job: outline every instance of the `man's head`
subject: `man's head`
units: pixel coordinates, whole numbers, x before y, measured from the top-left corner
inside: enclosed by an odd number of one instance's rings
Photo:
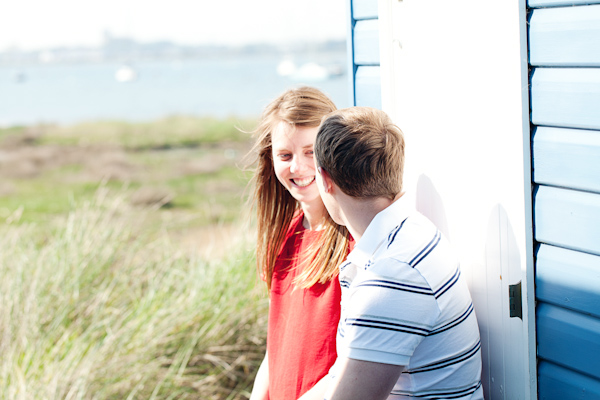
[[[402,132],[383,111],[367,107],[353,107],[331,113],[322,122],[317,135],[314,148],[316,165],[326,173],[334,184],[345,194],[354,198],[365,199],[382,197],[392,200],[401,192],[404,160],[404,140]]]

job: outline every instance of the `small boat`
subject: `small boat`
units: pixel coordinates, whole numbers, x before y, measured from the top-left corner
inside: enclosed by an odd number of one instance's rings
[[[137,79],[137,73],[135,69],[128,65],[122,65],[124,66],[119,67],[115,73],[115,80],[122,83],[129,82],[133,81]]]
[[[290,60],[289,59],[285,59],[280,62],[277,67],[277,71],[278,75],[283,76],[289,76],[293,75],[296,71],[296,67],[294,63]]]
[[[277,74],[280,76],[289,78],[294,81],[301,82],[318,82],[342,76],[344,73],[343,67],[337,64],[325,65],[314,62],[309,62],[296,66],[290,59],[283,59],[277,66]]]
[[[314,82],[327,80],[329,77],[329,72],[327,68],[323,66],[313,62],[309,62],[302,65],[292,76],[293,79],[297,81]]]

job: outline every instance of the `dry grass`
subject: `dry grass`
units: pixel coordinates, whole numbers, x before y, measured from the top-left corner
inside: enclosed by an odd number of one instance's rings
[[[248,176],[240,171],[240,161],[249,147],[249,138],[234,127],[239,121],[202,120],[178,117],[152,123],[136,124],[101,122],[68,127],[46,126],[0,130],[0,290],[0,399],[246,399],[257,368],[264,354],[267,302],[262,286],[256,283],[251,230],[240,222],[245,214],[242,207]]]
[[[0,392],[5,399],[245,399],[263,354],[266,322],[266,297],[257,287],[250,247],[242,238],[229,237],[228,257],[208,261],[189,251],[166,233],[150,237],[140,230],[149,211],[133,210],[122,197],[111,198],[103,188],[95,201],[77,208],[51,228],[32,225],[4,225],[1,237],[0,269],[3,278],[0,282],[0,351]]]
[[[236,129],[236,121],[224,121],[178,117],[150,123],[136,124],[109,122],[88,123],[67,127],[43,126],[0,131],[0,218],[20,206],[24,206],[23,221],[37,221],[70,211],[73,200],[89,199],[103,181],[111,187],[125,190],[132,204],[141,207],[161,207],[195,216],[194,225],[206,226],[232,222],[238,217],[249,176],[242,171],[242,159],[249,149],[250,137]],[[214,141],[221,136],[223,141]]]

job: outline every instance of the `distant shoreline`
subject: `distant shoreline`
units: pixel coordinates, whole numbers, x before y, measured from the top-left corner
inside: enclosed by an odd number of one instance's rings
[[[140,42],[127,38],[108,38],[102,46],[92,47],[61,47],[24,51],[13,49],[0,51],[0,67],[19,68],[36,65],[57,64],[85,64],[160,61],[173,61],[178,60],[232,58],[243,56],[265,56],[314,53],[321,53],[346,51],[346,39],[317,42],[300,42],[283,45],[267,44],[262,43],[239,46],[207,45],[179,45],[168,41],[154,42]]]

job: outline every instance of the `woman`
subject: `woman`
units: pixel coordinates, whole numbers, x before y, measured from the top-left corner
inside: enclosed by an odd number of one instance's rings
[[[250,400],[285,400],[298,398],[326,374],[336,358],[335,338],[340,312],[340,286],[337,278],[338,266],[345,258],[349,250],[350,240],[347,230],[331,220],[319,195],[315,180],[315,169],[313,157],[313,145],[322,117],[337,109],[332,101],[316,88],[304,87],[288,90],[268,105],[255,132],[256,140],[254,147],[258,157],[258,164],[254,176],[254,201],[256,205],[258,230],[257,249],[257,267],[269,290],[270,302],[267,351],[256,378]]]

